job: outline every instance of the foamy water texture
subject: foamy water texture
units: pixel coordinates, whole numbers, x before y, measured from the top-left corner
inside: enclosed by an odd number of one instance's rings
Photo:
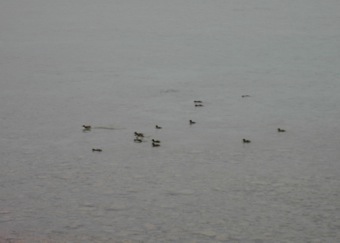
[[[299,242],[340,242],[340,221],[339,107],[340,101],[340,6],[337,0],[322,1],[312,0],[238,0],[138,1],[42,0],[26,1],[12,0],[0,2],[0,242],[28,243],[35,242],[228,242],[236,243]],[[141,144],[134,141],[134,132],[144,133]],[[152,147],[152,139],[161,141],[159,147]],[[194,107],[194,100],[201,100],[203,106]],[[82,125],[92,125],[91,130],[82,131]],[[277,132],[278,127],[287,132]],[[163,129],[154,129],[157,124]],[[245,138],[251,143],[242,143]]]

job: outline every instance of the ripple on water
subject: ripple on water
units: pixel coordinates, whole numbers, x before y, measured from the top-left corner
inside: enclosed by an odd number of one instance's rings
[[[194,191],[192,190],[184,189],[182,190],[171,190],[167,191],[166,195],[167,194],[172,196],[187,195],[193,195],[194,193]]]
[[[128,205],[127,205],[123,203],[114,203],[114,204],[107,206],[103,209],[106,211],[120,211],[127,210],[129,208]]]
[[[193,234],[196,234],[201,235],[207,237],[214,237],[218,234],[212,229],[205,229],[201,230],[193,232]]]
[[[80,228],[84,227],[84,224],[74,223],[71,224],[66,226],[65,225],[65,229],[72,230],[80,229]]]
[[[90,203],[85,203],[87,202],[80,204],[79,207],[80,210],[88,211],[93,210],[96,208],[94,204]]]

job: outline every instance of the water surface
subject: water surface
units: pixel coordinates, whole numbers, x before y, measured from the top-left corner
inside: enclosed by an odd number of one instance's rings
[[[340,59],[340,11],[338,1],[301,0],[297,1],[218,1],[86,1],[33,1],[25,2],[14,0],[0,3],[0,126],[0,242],[264,242],[338,242],[340,238],[339,208],[340,195],[339,134],[340,74],[338,66]],[[146,136],[143,143],[134,143],[134,131],[143,132]],[[152,138],[161,140],[161,147],[153,148],[150,143]],[[82,124],[92,124],[92,131],[82,132]],[[195,107],[193,100],[202,100],[205,107]],[[102,153],[92,153],[92,148],[102,148]],[[251,139],[251,144],[242,144],[242,138]],[[286,133],[277,133],[278,127],[286,129]],[[198,122],[190,127],[189,119]],[[156,124],[162,126],[161,130],[154,129]]]

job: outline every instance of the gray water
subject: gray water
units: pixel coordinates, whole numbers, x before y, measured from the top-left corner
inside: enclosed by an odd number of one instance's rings
[[[313,0],[238,0],[138,1],[42,0],[26,1],[13,0],[0,2],[0,242],[264,242],[340,242],[340,236],[340,151],[340,106],[340,3],[336,0],[321,1]],[[135,131],[145,133],[144,142],[139,144],[133,141]],[[161,146],[156,148],[151,146],[151,139],[161,139]],[[93,125],[92,131],[82,132],[82,124]],[[194,107],[193,100],[202,100],[205,107]],[[250,139],[251,143],[243,145],[242,138]],[[277,128],[287,129],[285,133],[278,133]],[[92,148],[101,148],[102,152],[92,152]],[[198,122],[190,127],[189,119]],[[161,130],[154,129],[156,124],[162,126]]]

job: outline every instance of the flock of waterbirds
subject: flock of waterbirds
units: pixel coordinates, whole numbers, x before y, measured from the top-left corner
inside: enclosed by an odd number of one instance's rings
[[[134,132],[134,140],[132,140],[136,143],[139,143],[146,142],[144,134],[141,132]],[[161,145],[161,141],[159,140],[151,139],[151,143],[152,147],[160,147]],[[194,100],[194,103],[195,107],[202,107],[204,106],[202,101],[200,100]],[[83,129],[84,132],[88,132],[91,131],[92,127],[91,125],[82,125]],[[242,142],[245,144],[251,143],[251,140],[244,138],[243,137]],[[92,152],[102,152],[103,150],[99,148],[92,148]],[[286,132],[286,130],[281,128],[277,128],[277,132],[281,133]],[[193,125],[197,123],[196,122],[190,119],[189,121],[189,125]],[[162,127],[158,125],[155,125],[155,129],[162,129]],[[245,98],[247,98],[251,96],[249,95],[243,95],[240,97]]]

